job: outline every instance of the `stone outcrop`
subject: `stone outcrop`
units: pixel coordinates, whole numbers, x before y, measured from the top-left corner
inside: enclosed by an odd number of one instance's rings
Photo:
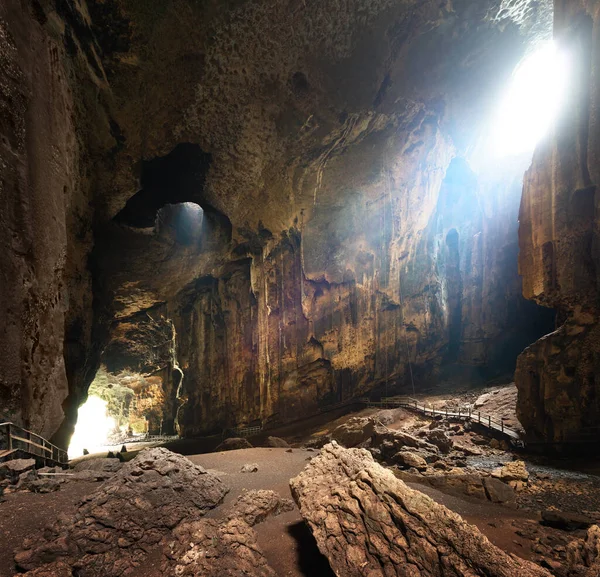
[[[569,58],[568,103],[561,112],[553,132],[537,149],[531,169],[526,174],[520,211],[519,243],[520,247],[519,266],[525,297],[558,310],[558,329],[532,345],[519,357],[515,379],[519,390],[518,415],[531,440],[551,442],[560,449],[562,443],[598,440],[600,435],[597,425],[600,418],[600,384],[597,377],[600,367],[600,311],[598,303],[598,273],[600,261],[598,250],[597,186],[600,181],[599,167],[600,143],[597,137],[599,120],[596,113],[599,95],[594,73],[600,55],[593,39],[599,16],[596,2],[589,0],[555,0],[555,34],[557,41]]]
[[[425,495],[409,488],[389,471],[375,463],[367,451],[360,449],[345,449],[333,443],[326,446],[318,457],[313,459],[301,474],[290,482],[292,493],[322,552],[328,559],[335,574],[349,576],[445,576],[466,575],[492,577],[549,577],[550,573],[536,565],[505,553],[493,545],[474,527],[466,523],[461,517],[435,502]]]
[[[371,438],[375,430],[375,422],[372,418],[358,417],[352,417],[342,424],[335,428],[331,434],[331,438],[343,446],[349,448],[357,446]]]
[[[193,522],[185,522],[174,529],[173,536],[163,550],[167,559],[162,566],[162,574],[171,577],[234,577],[242,575],[250,575],[258,577],[276,577],[275,572],[269,566],[257,543],[256,534],[248,523],[239,518],[235,517],[222,522],[214,519],[206,519]]]
[[[73,517],[59,517],[58,521],[40,537],[29,537],[15,556],[15,563],[22,569],[31,570],[56,561],[64,561],[82,576],[96,576],[117,577],[139,565],[164,537],[183,520],[192,522],[221,503],[228,489],[218,478],[190,461],[165,449],[147,449],[123,467],[81,503]]]
[[[227,438],[215,448],[215,452],[235,450],[252,448],[252,446],[246,439],[242,438]]]
[[[596,525],[589,529],[585,538],[571,543],[567,548],[567,564],[569,577],[594,577],[600,573],[600,527]]]

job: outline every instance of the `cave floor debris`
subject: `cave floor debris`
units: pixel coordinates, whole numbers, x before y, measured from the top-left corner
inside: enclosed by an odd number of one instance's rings
[[[568,543],[584,534],[584,530],[566,531],[539,524],[543,510],[583,514],[600,521],[600,477],[594,474],[593,464],[587,463],[588,472],[577,471],[578,465],[524,456],[531,480],[516,493],[518,508],[501,505],[430,485],[427,481],[427,474],[407,479],[409,486],[425,493],[478,527],[492,542],[503,550],[528,560],[560,564]],[[296,445],[292,450],[284,448],[254,448],[211,453],[189,454],[194,444],[184,444],[191,461],[218,475],[231,488],[222,505],[208,513],[207,518],[218,519],[227,515],[234,500],[249,489],[271,489],[286,497],[290,497],[289,480],[297,475],[317,453],[316,449],[297,448],[301,445],[327,438],[336,427],[357,416],[370,417],[376,414],[387,422],[387,427],[413,434],[427,429],[432,420],[400,409],[384,411],[366,409],[357,413],[340,416],[332,414],[329,423],[318,420],[308,426],[288,429],[286,440]],[[53,522],[60,513],[70,513],[78,501],[96,489],[100,484],[79,482],[47,495],[22,492],[8,494],[0,505],[0,540],[3,546],[0,556],[0,577],[11,577],[14,572],[12,552],[28,534],[34,533]],[[320,553],[298,510],[269,518],[255,528],[259,545],[277,575],[293,577],[316,576],[330,577],[332,573],[327,561]],[[474,455],[466,456],[462,468],[467,475],[483,474],[524,455],[514,455],[504,447],[482,442],[481,436],[470,430],[453,431],[446,429],[454,443]],[[514,418],[514,391],[509,386],[468,393],[465,399],[446,396],[450,403],[465,402],[478,403],[489,412],[495,411],[499,417]],[[160,551],[150,555],[136,571],[134,577],[158,577],[161,573],[161,557]],[[256,472],[243,473],[242,468],[249,463],[256,464]],[[437,397],[429,401],[443,407],[444,399]],[[208,450],[201,441],[195,445]]]

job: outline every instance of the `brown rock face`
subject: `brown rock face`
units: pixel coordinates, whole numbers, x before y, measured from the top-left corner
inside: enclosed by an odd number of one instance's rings
[[[598,50],[592,43],[592,30],[599,20],[597,2],[581,0],[573,2],[555,1],[555,35],[570,57],[569,103],[558,122],[553,135],[538,148],[531,168],[526,175],[521,206],[519,235],[520,251],[519,263],[525,297],[558,309],[559,328],[530,347],[519,357],[515,379],[519,390],[518,415],[531,439],[557,443],[599,439],[600,399],[599,365],[600,339],[598,296],[598,255],[597,192],[600,147],[597,116],[598,92],[593,70],[598,61]]]
[[[69,54],[57,29],[52,32],[41,23],[47,20],[43,13],[32,14],[28,5],[11,1],[0,5],[0,195],[2,206],[0,218],[0,408],[3,418],[23,423],[46,437],[54,434],[64,419],[63,405],[70,392],[69,381],[73,387],[81,386],[87,360],[92,364],[92,279],[85,262],[91,248],[90,186],[85,176],[82,141],[76,134],[78,111],[86,102],[84,87],[79,93],[73,82],[81,77],[86,58]],[[83,134],[86,128],[83,122],[79,127]],[[71,28],[66,26],[65,35],[70,34]],[[99,86],[103,79],[95,78]]]
[[[383,392],[397,385],[457,377],[479,379],[511,372],[518,351],[550,330],[546,315],[519,294],[516,233],[522,166],[500,166],[495,173],[477,172],[464,158],[496,98],[529,42],[549,31],[548,3],[522,0],[517,11],[505,11],[500,0],[465,2],[368,0],[253,3],[181,0],[148,4],[132,0],[45,3],[6,0],[0,8],[0,171],[0,193],[9,210],[1,212],[0,309],[0,399],[3,415],[65,443],[100,361],[117,371],[125,368],[160,378],[165,405],[162,417],[167,429],[191,436],[243,425],[287,422],[376,388]]]
[[[16,564],[21,568],[29,570],[56,561],[66,561],[82,576],[120,576],[140,564],[151,550],[157,546],[166,534],[184,520],[191,522],[219,504],[229,490],[218,478],[188,460],[165,449],[159,448],[142,451],[135,459],[124,466],[81,504],[73,518],[60,518],[44,535],[43,539],[29,538],[15,557]]]
[[[290,482],[293,495],[321,550],[337,575],[374,577],[395,575],[402,576],[449,576],[462,575],[494,577],[550,577],[548,572],[532,563],[508,555],[493,545],[474,527],[464,522],[459,516],[433,501],[425,495],[409,488],[389,471],[375,463],[367,451],[358,449],[344,449],[333,443],[324,448],[319,456],[312,460],[303,472]]]

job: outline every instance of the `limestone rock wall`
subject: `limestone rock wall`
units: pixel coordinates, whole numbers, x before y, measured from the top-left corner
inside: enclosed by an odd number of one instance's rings
[[[83,93],[94,78],[96,94],[102,81],[89,71],[88,57],[82,53],[71,21],[66,23],[56,11],[47,16],[38,3],[7,1],[0,6],[0,259],[0,413],[3,419],[10,419],[48,437],[55,433],[65,418],[64,406],[70,394],[83,386],[94,348],[91,341],[93,323],[92,280],[86,264],[92,242],[90,226],[92,217],[89,202],[91,195],[83,146],[85,123],[75,128],[86,97]],[[81,93],[73,89],[75,78],[81,81]]]
[[[551,137],[538,147],[532,166],[526,175],[521,206],[519,235],[520,253],[519,262],[524,295],[528,298],[559,310],[559,328],[530,347],[519,357],[516,380],[519,391],[519,417],[532,439],[558,443],[599,439],[600,399],[599,364],[598,241],[598,201],[596,188],[600,175],[597,107],[599,95],[597,72],[600,55],[597,39],[600,7],[596,1],[571,2],[556,0],[555,5],[555,37],[570,58],[568,106],[563,112]]]
[[[516,351],[550,329],[547,317],[520,297],[515,240],[519,170],[504,166],[500,176],[474,171],[464,159],[478,136],[476,129],[495,107],[496,98],[529,43],[548,32],[549,1],[523,0],[507,11],[504,0],[473,2],[418,0],[263,2],[100,0],[5,1],[1,8],[1,190],[10,209],[2,212],[1,296],[0,393],[3,414],[65,444],[99,362],[139,353],[140,371],[160,370],[169,404],[164,414],[189,435],[252,422],[274,423],[313,413],[322,406],[375,390],[382,393],[414,379],[417,387],[447,379],[480,379],[511,371]],[[173,330],[165,347],[147,328],[147,316]],[[159,351],[148,367],[149,352],[134,341],[145,340]]]

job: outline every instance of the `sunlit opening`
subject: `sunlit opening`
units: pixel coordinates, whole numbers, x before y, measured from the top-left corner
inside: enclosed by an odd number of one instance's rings
[[[493,135],[494,148],[497,156],[517,155],[534,150],[538,142],[547,134],[565,100],[568,71],[568,64],[566,54],[557,48],[554,43],[548,43],[542,48],[526,58],[514,72],[510,85],[502,103],[495,124]]]
[[[87,400],[79,409],[77,422],[68,451],[68,455],[70,459],[82,456],[84,448],[91,453],[95,452],[109,444],[109,436],[114,431],[116,424],[114,419],[108,416],[107,409],[107,402],[96,396],[89,396]]]

